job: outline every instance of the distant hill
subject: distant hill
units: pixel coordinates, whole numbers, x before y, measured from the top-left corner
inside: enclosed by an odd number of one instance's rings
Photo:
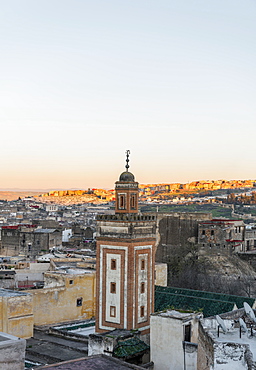
[[[41,192],[29,191],[0,191],[0,200],[5,200],[9,201],[13,200],[17,200],[19,197],[22,198],[29,196],[37,196],[41,194]]]

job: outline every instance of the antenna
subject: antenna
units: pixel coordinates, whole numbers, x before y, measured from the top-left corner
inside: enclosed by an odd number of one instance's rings
[[[225,334],[227,331],[226,325],[225,324],[222,318],[218,315],[216,315],[216,319],[219,325],[222,329]]]
[[[128,172],[129,166],[129,160],[130,150],[126,150],[126,166],[125,167],[127,172]]]
[[[244,302],[244,308],[247,315],[248,316],[249,316],[252,321],[256,323],[256,320],[254,312],[250,306],[247,302]]]

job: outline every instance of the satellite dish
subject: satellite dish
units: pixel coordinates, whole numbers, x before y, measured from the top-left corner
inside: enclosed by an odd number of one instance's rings
[[[225,334],[227,331],[226,325],[225,324],[222,318],[218,315],[216,315],[216,319],[219,325],[222,329]]]
[[[250,319],[256,323],[256,320],[254,312],[250,306],[247,302],[244,302],[244,308],[246,313],[250,318]]]
[[[240,327],[244,329],[244,331],[248,332],[247,331],[247,327],[243,319],[241,318],[239,318],[239,321]]]

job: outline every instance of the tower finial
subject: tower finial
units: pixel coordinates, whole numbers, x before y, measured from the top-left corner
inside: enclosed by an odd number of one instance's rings
[[[126,166],[125,167],[127,172],[128,172],[129,166],[129,160],[130,150],[126,150]]]

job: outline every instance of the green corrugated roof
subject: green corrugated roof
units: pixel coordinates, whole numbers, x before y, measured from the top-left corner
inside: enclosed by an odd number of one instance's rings
[[[175,294],[179,294],[187,296],[193,296],[203,298],[212,299],[222,301],[235,303],[238,308],[242,308],[243,307],[243,303],[246,302],[252,307],[255,301],[255,298],[237,296],[235,295],[230,295],[218,293],[203,291],[187,289],[172,287],[166,287],[156,286],[156,292],[166,292]]]
[[[149,349],[149,346],[144,342],[138,338],[134,337],[118,343],[113,352],[114,357],[123,358],[129,358],[134,356]]]
[[[192,296],[156,291],[155,294],[155,312],[162,311],[170,307],[176,309],[196,311],[202,311],[205,317],[213,316],[217,314],[220,314],[224,312],[232,311],[235,307],[235,303],[233,302],[222,301],[211,299]]]

